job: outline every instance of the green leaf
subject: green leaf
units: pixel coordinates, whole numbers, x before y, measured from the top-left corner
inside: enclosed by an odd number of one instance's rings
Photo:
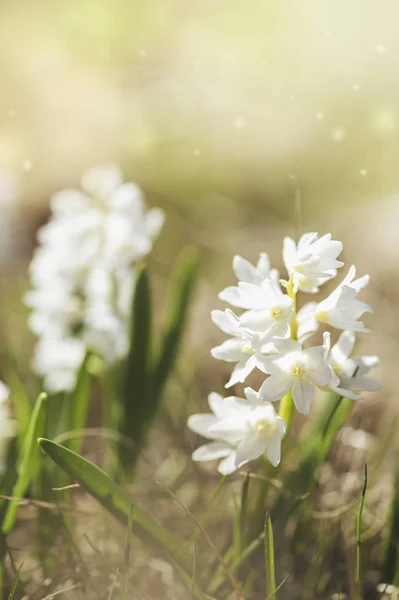
[[[21,569],[22,569],[23,564],[22,562],[17,571],[14,579],[13,584],[8,597],[8,600],[13,600],[20,576]]]
[[[274,546],[274,540],[273,529],[271,519],[269,514],[267,514],[265,524],[264,536],[265,544],[265,567],[266,575],[267,591],[268,597],[273,597],[276,593],[275,563]]]
[[[138,269],[135,286],[132,309],[132,330],[130,348],[127,361],[125,381],[124,385],[122,414],[120,426],[120,432],[135,443],[134,455],[121,444],[120,451],[121,460],[125,467],[129,464],[133,464],[144,442],[149,423],[155,410],[152,405],[152,401],[149,387],[150,383],[150,367],[152,315],[151,310],[151,291],[147,272],[144,267]]]
[[[19,498],[23,497],[27,490],[31,481],[36,473],[39,454],[36,444],[37,437],[43,434],[45,421],[45,406],[46,394],[40,394],[35,404],[23,447],[17,465],[18,478],[13,489],[12,496],[16,499],[10,500],[4,519],[2,526],[2,532],[6,535],[11,531],[15,523],[18,509]]]
[[[189,574],[191,567],[191,561],[188,553],[179,540],[173,537],[171,533],[143,510],[135,505],[131,508],[132,502],[128,495],[103,471],[95,465],[74,452],[52,441],[42,438],[38,440],[41,447],[48,456],[74,480],[78,483],[107,510],[126,526],[131,512],[131,521],[135,532],[145,538],[155,542],[162,551],[173,558]]]
[[[18,428],[21,435],[19,439],[24,439],[31,417],[33,406],[18,375],[16,370],[11,368],[10,369],[6,363],[6,372],[4,380],[5,380],[10,389],[13,406],[15,413],[15,417],[18,423]]]
[[[88,353],[79,371],[76,387],[71,398],[68,398],[70,411],[69,424],[68,430],[73,431],[80,430],[84,428],[86,424],[87,415],[89,406],[91,381],[91,375],[87,368],[89,362],[91,358],[90,352]],[[68,442],[68,447],[76,452],[80,451],[82,444],[82,437],[73,437]]]
[[[153,389],[154,397],[154,401],[157,405],[166,383],[174,366],[184,329],[189,307],[198,270],[198,263],[195,252],[191,248],[183,250],[179,258],[178,263],[175,269],[170,295],[170,299],[167,305],[167,310],[164,329],[164,336],[160,351],[154,366],[153,377],[154,385]]]

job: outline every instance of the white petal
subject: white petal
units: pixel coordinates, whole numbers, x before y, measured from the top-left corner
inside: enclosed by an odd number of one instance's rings
[[[230,455],[228,457],[221,461],[218,467],[218,472],[223,475],[225,476],[229,475],[235,471],[237,469],[235,464],[236,460],[236,456],[235,451],[232,451]]]
[[[259,435],[255,432],[251,430],[240,443],[236,449],[236,467],[238,468],[249,461],[257,458],[265,452],[267,444],[265,438]]]
[[[107,197],[114,191],[116,187],[122,183],[122,175],[120,169],[115,165],[104,165],[106,166],[92,168],[83,174],[81,182],[82,189],[91,195],[103,197]]]
[[[211,349],[211,354],[214,358],[228,362],[237,362],[241,360],[242,356],[241,343],[242,345],[241,339],[237,338],[232,338],[225,341],[221,345]]]
[[[219,394],[215,392],[212,392],[208,397],[208,403],[212,411],[216,416],[220,418],[221,417],[225,414],[225,411],[223,407],[224,403],[224,398]]]
[[[309,380],[302,378],[296,381],[295,381],[292,387],[292,394],[295,405],[298,411],[305,415],[309,414],[310,408],[311,403],[313,399],[315,389],[313,384]]]
[[[193,431],[198,434],[209,439],[213,439],[217,436],[209,432],[209,428],[217,422],[217,420],[215,416],[211,414],[194,414],[189,417],[187,423],[188,427]]]
[[[279,400],[287,394],[291,388],[292,384],[292,378],[284,374],[273,374],[265,380],[259,391],[259,396],[264,400],[272,402]]]
[[[250,374],[256,367],[257,360],[255,355],[254,355],[247,358],[247,357],[242,358],[240,362],[235,367],[229,380],[225,386],[227,389],[238,383],[243,383]]]
[[[221,292],[218,297],[223,301],[232,305],[236,307],[243,308],[242,303],[241,293],[239,287],[232,286],[225,289]]]
[[[285,237],[283,244],[283,258],[284,264],[287,270],[289,275],[292,273],[295,261],[296,255],[296,245],[293,239],[289,237]]]
[[[331,357],[334,362],[340,364],[344,362],[349,357],[353,350],[355,342],[355,333],[351,331],[343,331],[340,336],[337,342],[334,346],[331,351]]]
[[[251,263],[245,259],[239,256],[235,256],[233,260],[233,268],[236,276],[238,280],[244,282],[253,283],[257,281],[258,277],[257,271],[255,267]]]
[[[229,456],[232,450],[231,446],[224,442],[219,442],[219,441],[203,445],[195,450],[192,455],[192,460],[198,462],[218,459],[223,458]]]
[[[269,441],[266,452],[269,459],[271,463],[276,468],[280,462],[281,458],[281,436],[279,433],[275,433]]]
[[[234,337],[238,335],[239,333],[238,318],[236,322],[231,317],[229,311],[213,310],[211,313],[211,317],[214,324],[218,327],[225,333]]]
[[[157,208],[153,208],[148,211],[145,216],[145,230],[147,235],[152,239],[156,238],[160,232],[162,228],[165,221],[165,214],[162,210]]]

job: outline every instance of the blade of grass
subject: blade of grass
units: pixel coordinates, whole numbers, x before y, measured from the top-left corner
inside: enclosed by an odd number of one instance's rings
[[[20,576],[21,569],[22,569],[23,564],[22,562],[18,569],[15,576],[12,587],[8,596],[8,600],[13,600]]]
[[[128,520],[126,542],[125,546],[124,559],[124,579],[123,600],[127,600],[130,586],[129,582],[130,578],[130,564],[131,544],[132,536],[133,514],[133,506],[131,503],[130,507]]]
[[[271,597],[276,594],[275,561],[274,548],[274,540],[273,529],[270,514],[267,514],[265,521],[265,526],[264,530],[265,536],[265,564],[266,580],[268,597]]]
[[[43,451],[63,470],[73,479],[79,483],[83,489],[93,497],[108,511],[115,516],[118,520],[127,525],[131,508],[131,499],[105,472],[95,465],[67,448],[47,439],[42,438],[38,440]],[[170,532],[138,506],[134,505],[131,518],[136,532],[143,537],[156,543],[163,552],[169,555],[189,573],[191,569],[191,561],[187,549],[182,547],[180,540],[174,538]]]
[[[362,572],[361,549],[361,528],[362,516],[364,504],[368,481],[367,464],[366,462],[364,473],[364,483],[361,496],[356,522],[356,570],[355,577],[356,591],[358,600],[361,600],[362,596]]]
[[[85,428],[89,404],[91,381],[91,375],[87,368],[91,356],[89,352],[85,358],[78,375],[76,387],[70,399],[70,420],[68,429],[71,431],[80,430]],[[68,445],[72,451],[79,452],[83,441],[82,437],[78,437],[71,438]]]
[[[13,489],[12,496],[16,498],[23,497],[27,490],[31,481],[36,473],[39,454],[36,442],[37,437],[43,434],[43,430],[45,422],[45,406],[46,394],[40,394],[35,404],[22,451],[17,464],[18,477]],[[10,500],[2,525],[2,533],[6,535],[11,531],[15,523],[18,510],[18,499]]]
[[[197,275],[198,265],[195,252],[190,248],[183,250],[180,256],[172,278],[170,297],[167,303],[167,309],[164,328],[164,336],[160,351],[155,362],[153,372],[153,393],[155,398],[155,402],[158,403],[166,383],[174,366],[184,330],[189,306],[193,291],[194,285]]]

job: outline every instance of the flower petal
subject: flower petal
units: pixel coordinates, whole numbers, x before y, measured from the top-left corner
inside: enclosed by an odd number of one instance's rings
[[[298,411],[305,415],[309,414],[310,408],[311,403],[313,399],[315,388],[311,381],[304,378],[298,379],[300,380],[295,381],[292,387],[292,394],[295,405]]]
[[[198,462],[213,460],[224,458],[230,455],[232,449],[230,445],[224,442],[217,441],[206,444],[198,448],[193,452],[192,456],[192,460]]]

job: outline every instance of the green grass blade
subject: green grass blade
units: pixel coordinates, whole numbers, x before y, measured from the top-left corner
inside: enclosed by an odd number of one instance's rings
[[[89,406],[91,381],[91,375],[87,369],[88,363],[91,357],[90,353],[88,353],[79,371],[76,387],[70,399],[68,399],[70,404],[70,414],[69,431],[82,430],[86,424],[87,415]],[[79,452],[82,445],[82,437],[73,437],[68,442],[68,447],[75,452]]]
[[[37,437],[43,434],[45,421],[45,406],[46,394],[40,394],[35,404],[23,447],[17,465],[18,476],[12,494],[16,499],[10,501],[4,519],[2,526],[2,532],[6,535],[11,531],[15,523],[18,510],[18,498],[23,497],[27,490],[32,479],[36,472],[39,454],[36,442]]]
[[[175,270],[172,283],[170,295],[170,299],[167,304],[167,310],[164,328],[164,336],[160,351],[155,363],[153,373],[153,391],[156,403],[159,403],[159,399],[162,394],[165,385],[174,366],[184,329],[195,281],[197,276],[198,264],[195,252],[191,249],[187,249],[182,252]]]
[[[12,587],[8,596],[8,600],[13,600],[20,576],[21,569],[22,569],[23,564],[22,562],[18,569],[15,576]]]
[[[269,597],[275,596],[276,592],[275,564],[274,547],[274,540],[273,529],[271,519],[269,513],[266,517],[265,526],[265,534],[264,538],[265,542],[265,569],[266,573],[267,595]]]
[[[153,404],[149,387],[150,381],[150,359],[152,334],[151,330],[152,326],[151,293],[147,270],[143,267],[138,269],[136,280],[132,306],[131,325],[132,329],[130,347],[127,363],[123,394],[123,403],[120,427],[120,432],[126,437],[134,441],[135,445],[134,457],[123,445],[120,449],[120,455],[123,466],[127,467],[130,462],[132,466],[144,442],[148,428],[148,424],[154,411]]]
[[[98,467],[84,458],[70,450],[52,441],[43,438],[38,440],[41,447],[50,458],[88,493],[93,497],[107,510],[125,525],[128,523],[130,512],[132,512],[131,519],[135,531],[143,537],[156,543],[163,552],[169,555],[189,573],[191,569],[191,561],[187,549],[183,548],[181,542],[172,536],[169,531],[151,517],[144,511],[135,505],[131,511],[131,498],[103,471]]]
[[[6,369],[5,381],[10,389],[15,415],[18,425],[18,429],[21,434],[19,439],[22,440],[27,430],[31,417],[33,406],[25,390],[24,386],[18,376],[18,375],[15,369]]]
[[[356,551],[356,565],[355,582],[357,590],[357,596],[359,600],[362,598],[362,572],[361,549],[361,528],[362,516],[364,504],[368,481],[367,464],[365,464],[364,481],[364,485],[362,491],[356,523],[356,540],[357,544]]]

